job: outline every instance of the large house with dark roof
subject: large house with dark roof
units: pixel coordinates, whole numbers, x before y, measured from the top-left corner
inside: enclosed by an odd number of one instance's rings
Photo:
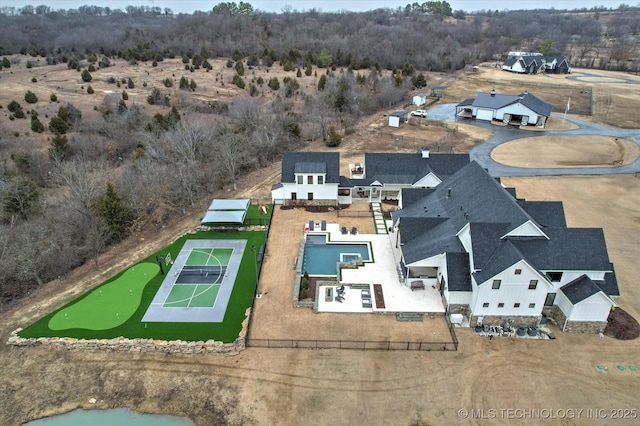
[[[316,205],[347,205],[356,202],[378,202],[386,200],[398,200],[402,188],[433,188],[470,162],[468,154],[431,154],[428,148],[424,147],[419,153],[365,153],[364,162],[353,168],[349,178],[339,175],[339,153],[328,153],[288,152],[283,154],[281,182],[272,187],[272,201],[277,204]]]
[[[516,52],[512,52],[503,63],[502,70],[516,73],[537,74],[544,72],[549,73],[561,73],[566,74],[571,72],[571,66],[568,60],[563,56],[545,56],[540,53]]]
[[[564,331],[602,331],[619,292],[613,266],[609,259],[602,229],[567,228],[562,202],[530,202],[516,198],[514,189],[505,188],[474,161],[458,170],[441,184],[434,188],[402,189],[398,211],[393,213],[394,228],[397,232],[396,243],[402,252],[401,267],[407,280],[418,278],[432,278],[439,289],[449,314],[460,313],[468,317],[472,325],[479,323],[501,325],[508,321],[512,326],[537,326],[544,316],[553,318]]]
[[[543,128],[551,114],[552,106],[526,91],[518,95],[510,95],[498,94],[493,90],[489,93],[480,93],[474,98],[467,99],[456,105],[456,112],[457,116],[465,118],[474,118],[478,120],[492,121],[495,120],[514,125],[534,125],[538,127]]]

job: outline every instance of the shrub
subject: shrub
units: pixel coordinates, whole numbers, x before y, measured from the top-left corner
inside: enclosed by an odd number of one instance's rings
[[[115,78],[112,76],[107,79],[107,83],[111,84],[115,84],[116,82]]]
[[[268,83],[268,87],[275,91],[279,90],[280,86],[280,83],[277,77],[272,77],[269,81]]]
[[[32,116],[31,123],[31,130],[37,133],[42,133],[45,129],[45,128],[42,122],[36,117],[34,118],[33,114]]]
[[[34,104],[38,102],[38,98],[35,93],[34,94],[31,90],[27,90],[27,93],[24,94],[24,101],[29,104]]]
[[[14,100],[13,100],[7,105],[7,109],[11,112],[15,112],[18,110],[22,109],[21,105],[17,102]]]
[[[89,71],[88,70],[84,70],[81,75],[81,77],[84,82],[88,82],[92,80],[92,77]]]
[[[134,84],[133,80],[129,77],[127,80],[127,86],[129,89],[133,89],[135,87]]]
[[[172,87],[173,83],[172,79],[170,78],[165,78],[163,81],[163,85],[168,88]]]
[[[34,76],[31,80],[32,83],[37,83],[37,78],[35,77]]]
[[[235,67],[236,71],[239,76],[244,76],[244,67],[242,61],[237,61]]]
[[[20,109],[16,110],[13,114],[14,117],[16,118],[23,119],[27,117],[21,107]]]
[[[241,77],[237,74],[234,74],[233,78],[232,79],[232,83],[236,85],[238,87],[242,89],[246,88],[245,87],[245,83]]]
[[[57,100],[57,95],[54,93],[53,92],[50,96],[50,101],[53,102],[57,102],[58,98]]]
[[[329,137],[327,141],[326,140],[326,145],[329,147],[335,147],[339,146],[342,140],[342,137],[338,134],[333,126],[331,126],[329,130]]]
[[[258,95],[259,93],[259,91],[256,85],[252,84],[251,84],[249,88],[249,90],[250,96],[254,97]]]
[[[93,94],[94,92],[94,90],[91,85],[88,85],[87,89],[87,93],[89,94]]]
[[[124,100],[128,100],[128,96],[127,92],[123,90],[122,93],[122,99]]]
[[[88,68],[88,71],[91,72],[95,72],[96,68],[95,68],[94,64],[90,64]]]

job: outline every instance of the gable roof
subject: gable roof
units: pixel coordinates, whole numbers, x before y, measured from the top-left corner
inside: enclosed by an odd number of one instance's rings
[[[574,305],[594,295],[601,291],[599,287],[586,275],[582,275],[559,289],[567,298],[570,302]]]
[[[530,109],[538,114],[549,117],[553,106],[545,102],[528,92],[525,92],[519,95],[511,95],[484,93],[478,93],[472,104],[475,107],[493,109],[497,110],[513,104],[519,103]]]
[[[325,183],[338,183],[340,180],[340,174],[339,153],[329,152],[285,152],[282,156],[282,171],[281,182],[288,183],[295,183],[295,173],[307,173],[326,174]]]
[[[393,222],[399,221],[401,248],[404,261],[408,265],[439,254],[464,253],[465,249],[457,235],[468,223],[473,262],[473,275],[478,283],[484,282],[519,261],[524,261],[539,272],[546,271],[603,271],[606,279],[595,283],[608,295],[619,295],[614,269],[608,256],[603,230],[599,228],[567,228],[561,202],[528,202],[514,198],[514,194],[503,187],[474,161],[461,169],[444,183],[429,191],[410,189],[402,190],[403,208],[392,213]],[[544,229],[544,234],[521,236],[510,232],[519,228],[524,224]]]
[[[414,184],[430,173],[434,173],[440,180],[444,180],[470,162],[469,154],[430,154],[428,158],[423,158],[422,153],[365,153],[364,163],[366,179],[362,181],[368,183],[377,181],[383,184]]]

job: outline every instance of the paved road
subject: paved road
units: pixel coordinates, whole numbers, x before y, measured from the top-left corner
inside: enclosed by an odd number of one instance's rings
[[[593,135],[617,137],[632,140],[640,147],[640,129],[621,129],[593,123],[569,117],[565,119],[579,125],[577,129],[570,130],[546,131],[532,133],[520,130],[513,126],[502,127],[493,125],[488,122],[469,119],[455,120],[455,104],[443,104],[435,107],[429,111],[429,118],[451,122],[462,122],[487,129],[494,133],[493,137],[473,148],[470,152],[471,159],[476,161],[489,171],[493,177],[518,176],[588,175],[631,174],[640,171],[640,158],[629,164],[621,166],[554,168],[526,168],[510,166],[499,163],[492,159],[490,154],[494,148],[503,143],[523,138],[543,136],[566,135],[586,136]],[[562,114],[551,114],[555,117],[562,118]]]

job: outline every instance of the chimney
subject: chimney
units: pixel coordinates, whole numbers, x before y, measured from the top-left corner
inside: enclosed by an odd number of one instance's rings
[[[495,89],[492,89],[490,93],[490,96],[494,97],[496,94],[496,93]]]
[[[429,158],[430,152],[429,147],[427,146],[423,146],[421,150],[422,158]]]

